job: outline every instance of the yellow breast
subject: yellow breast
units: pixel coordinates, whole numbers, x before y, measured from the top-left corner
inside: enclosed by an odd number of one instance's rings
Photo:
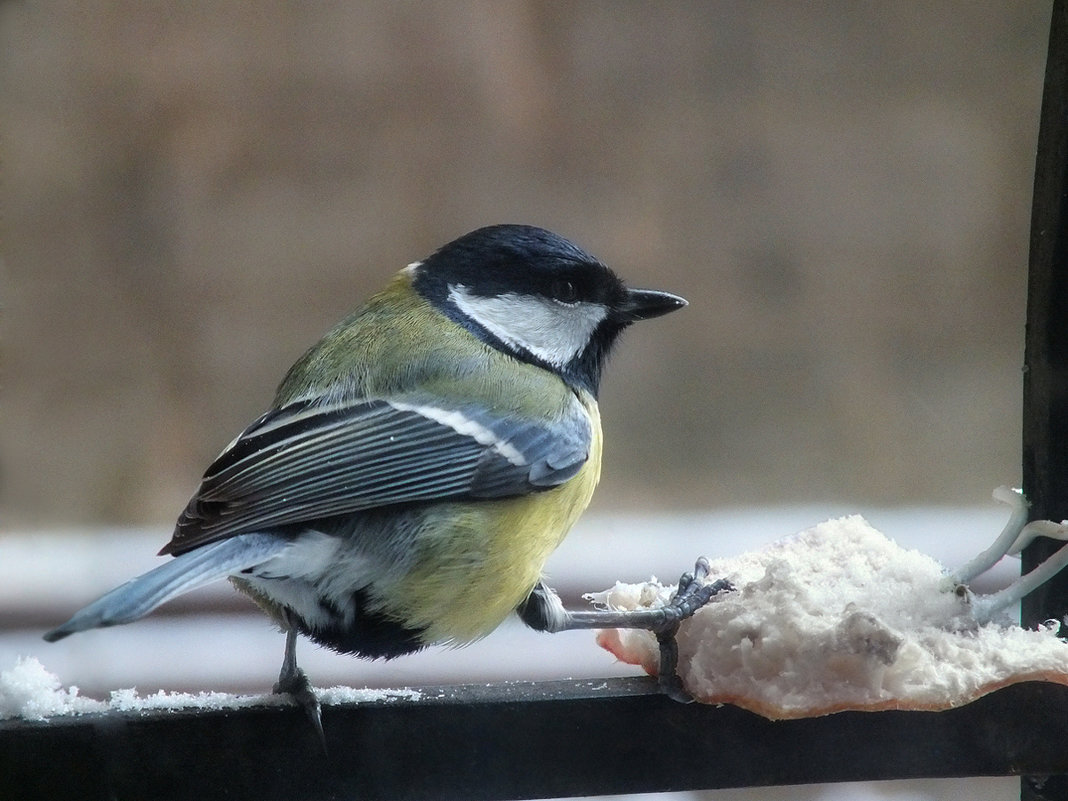
[[[602,436],[596,402],[588,396],[581,399],[591,418],[593,435],[588,462],[574,478],[557,488],[520,497],[464,504],[449,504],[433,517],[451,524],[420,537],[420,551],[415,567],[390,594],[392,611],[410,626],[427,629],[424,638],[428,642],[461,644],[480,638],[494,629],[526,598],[540,577],[545,563],[590,502],[600,475]]]

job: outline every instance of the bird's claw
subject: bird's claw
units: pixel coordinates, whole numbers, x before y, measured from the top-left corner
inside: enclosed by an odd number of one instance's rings
[[[678,647],[676,637],[678,622],[671,628],[656,632],[660,659],[658,671],[658,686],[663,693],[673,700],[680,703],[690,703],[694,700],[692,696],[684,687],[681,679],[677,672],[678,662]]]
[[[733,586],[727,579],[720,579],[714,582],[705,582],[710,572],[710,566],[707,558],[701,557],[696,561],[694,573],[684,573],[680,578],[677,590],[667,607],[674,610],[665,624],[665,630],[673,627],[677,629],[678,624],[693,615],[719,593],[734,590]]]
[[[296,667],[291,671],[283,671],[273,689],[274,694],[288,694],[302,708],[314,727],[325,754],[326,750],[325,732],[322,725],[321,710],[321,705],[304,671]]]
[[[682,621],[691,617],[714,597],[723,592],[733,591],[733,586],[727,579],[719,579],[713,582],[704,582],[711,570],[707,558],[701,557],[696,562],[694,572],[684,573],[680,578],[676,593],[663,609],[665,613],[663,623],[654,630],[658,642],[660,658],[658,674],[658,684],[663,693],[677,702],[688,703],[693,702],[693,697],[686,691],[678,674],[678,647],[676,636]]]

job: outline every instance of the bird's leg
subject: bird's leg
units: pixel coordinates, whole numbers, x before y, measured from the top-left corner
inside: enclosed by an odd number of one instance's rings
[[[286,635],[285,655],[277,683],[274,685],[273,692],[277,694],[289,694],[304,711],[312,722],[325,753],[326,741],[321,719],[321,706],[304,671],[297,666],[295,653],[297,636],[297,629],[283,612],[283,618]]]
[[[680,579],[677,591],[667,605],[658,608],[627,610],[593,610],[571,611],[565,609],[558,595],[540,581],[517,611],[523,622],[537,630],[553,633],[566,630],[604,628],[628,628],[649,630],[656,635],[660,651],[658,682],[663,692],[676,701],[688,702],[693,700],[684,689],[677,673],[678,651],[676,636],[680,623],[691,616],[719,593],[733,590],[733,586],[725,579],[705,583],[709,570],[709,562],[702,557],[697,561],[694,573],[686,573]]]

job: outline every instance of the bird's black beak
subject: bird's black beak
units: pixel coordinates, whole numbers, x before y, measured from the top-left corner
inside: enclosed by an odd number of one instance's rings
[[[616,311],[617,318],[624,323],[629,323],[658,317],[680,309],[689,304],[684,298],[667,292],[641,289],[628,289],[626,297]]]

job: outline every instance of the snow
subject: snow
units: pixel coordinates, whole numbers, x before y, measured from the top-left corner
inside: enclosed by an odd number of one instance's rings
[[[418,690],[406,688],[384,690],[364,688],[355,688],[343,686],[336,686],[315,691],[321,703],[327,705],[353,704],[374,702],[417,701],[423,699],[423,693]]]
[[[37,659],[30,657],[19,657],[11,668],[0,672],[0,720],[16,717],[32,720],[41,720],[54,715],[102,712],[107,709],[107,704],[79,696],[77,687],[62,688],[59,678],[46,670]]]
[[[1068,645],[1056,637],[1055,626],[1025,631],[1005,616],[981,623],[973,612],[983,601],[945,581],[947,572],[936,560],[916,550],[900,547],[857,515],[831,520],[762,549],[711,561],[710,578],[728,577],[738,589],[715,600],[679,628],[680,675],[686,688],[701,702],[732,703],[772,718],[804,717],[849,709],[942,709],[960,705],[1004,685],[1036,678],[1068,684]],[[654,636],[644,631],[606,630],[597,635],[601,645],[625,661],[655,673],[659,656]],[[665,604],[675,589],[655,581],[640,584],[620,584],[591,598],[604,606],[627,609]]]
[[[133,688],[113,690],[107,702],[81,696],[76,686],[64,688],[59,677],[47,671],[37,658],[20,656],[9,669],[0,671],[0,719],[21,718],[27,720],[44,720],[53,716],[103,713],[111,711],[131,713],[155,710],[216,710],[293,703],[286,695],[239,695],[217,692],[184,693],[160,691],[142,696]],[[408,689],[392,690],[359,689],[339,686],[315,691],[322,702],[330,705],[404,700],[415,701],[422,697],[418,691]]]

